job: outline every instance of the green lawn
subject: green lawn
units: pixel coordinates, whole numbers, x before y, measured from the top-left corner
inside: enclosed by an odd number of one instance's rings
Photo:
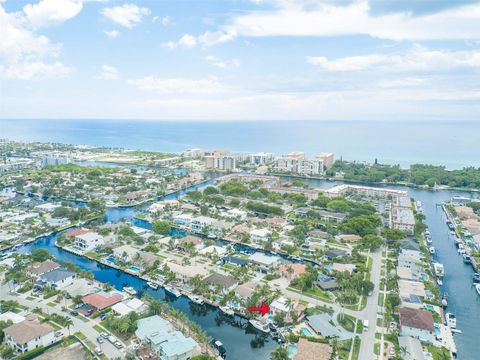
[[[346,314],[338,314],[337,316],[337,320],[340,325],[346,330],[350,332],[354,332],[357,319],[354,317],[350,315]]]
[[[303,292],[298,289],[290,287],[287,288],[288,290],[314,298],[327,302],[331,302],[331,300],[329,296],[324,292],[322,290],[315,286],[314,288],[310,289],[307,291]]]
[[[359,360],[359,354],[361,341],[359,337],[355,337],[354,342],[353,349],[352,360]]]
[[[380,345],[379,343],[375,343],[374,346],[374,353],[375,355],[379,355],[380,353]]]

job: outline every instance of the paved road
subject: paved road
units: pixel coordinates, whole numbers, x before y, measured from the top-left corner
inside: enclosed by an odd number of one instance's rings
[[[95,341],[100,334],[92,327],[96,324],[92,321],[85,322],[78,318],[70,315],[60,309],[60,305],[56,308],[51,307],[45,303],[36,300],[34,301],[28,300],[19,296],[14,296],[9,294],[9,290],[7,285],[2,285],[0,288],[0,298],[4,300],[13,300],[18,301],[21,305],[29,307],[31,310],[37,307],[41,308],[43,312],[51,314],[52,313],[56,313],[71,318],[73,322],[73,325],[70,329],[72,333],[79,331],[83,333],[90,342],[99,346],[99,344]],[[109,359],[118,358],[116,357],[123,358],[125,355],[110,343],[110,342],[106,341],[100,345],[101,348]]]
[[[360,360],[369,360],[375,358],[374,351],[377,313],[381,271],[382,248],[371,254],[373,260],[370,280],[375,284],[375,287],[372,295],[367,298],[367,304],[364,310],[360,312],[357,312],[357,317],[361,320],[369,320],[369,327],[368,331],[363,332],[361,336],[361,343],[359,357]]]

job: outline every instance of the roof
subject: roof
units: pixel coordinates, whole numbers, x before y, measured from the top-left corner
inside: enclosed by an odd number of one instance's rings
[[[87,232],[89,233],[80,234],[76,236],[74,236],[78,239],[80,239],[86,241],[86,242],[95,241],[99,239],[103,239],[103,236],[95,232]]]
[[[235,292],[239,295],[245,298],[249,298],[253,293],[255,289],[255,284],[250,282],[247,282],[247,283],[240,285],[236,287]]]
[[[141,312],[145,307],[145,303],[139,299],[135,298],[130,299],[130,300],[118,303],[112,306],[112,310],[121,315],[122,316],[130,313],[131,312]]]
[[[265,254],[260,252],[256,252],[256,253],[250,255],[249,259],[253,262],[263,265],[268,265],[266,266],[272,265],[278,262],[280,258],[276,256],[269,256]]]
[[[116,294],[113,295],[109,297],[106,297],[100,294],[96,293],[92,294],[90,294],[81,299],[84,303],[92,306],[99,310],[101,310],[108,307],[113,305],[123,300],[123,299],[120,295]]]
[[[51,260],[47,260],[29,269],[29,272],[36,275],[40,275],[58,268],[61,266],[55,262]]]
[[[416,295],[420,297],[425,297],[426,295],[424,283],[416,281],[404,280],[400,279],[402,280],[398,280],[398,287],[400,296],[405,295]]]
[[[75,273],[72,272],[65,269],[59,268],[57,269],[56,269],[41,275],[40,278],[45,281],[47,282],[51,282],[55,283],[75,276]]]
[[[322,280],[318,279],[320,280],[317,280],[317,285],[323,290],[332,290],[338,288],[338,284],[336,280],[334,279],[326,281]]]
[[[144,340],[156,333],[163,332],[170,332],[174,330],[173,326],[166,320],[157,315],[148,317],[137,320],[137,329],[135,333],[139,339]]]
[[[362,239],[362,237],[358,235],[352,234],[346,234],[344,235],[340,235],[339,238],[340,240],[350,242],[358,241]]]
[[[42,337],[54,331],[53,327],[49,325],[40,324],[35,320],[26,320],[10,326],[4,329],[5,334],[11,337],[15,343],[20,344],[24,344],[38,337]]]
[[[425,310],[406,307],[402,307],[399,311],[400,315],[400,326],[406,326],[423,330],[434,331],[434,323],[432,315],[430,311]]]
[[[340,329],[334,325],[332,325],[331,316],[325,313],[313,315],[306,318],[310,326],[316,333],[326,337],[331,337],[336,336],[340,337],[341,335]]]
[[[286,264],[280,265],[279,270],[281,272],[288,272],[289,267],[290,268],[293,270],[292,274],[299,275],[300,275],[306,272],[306,265],[304,264],[299,264],[294,263],[290,264]]]
[[[333,249],[326,252],[325,255],[328,258],[333,258],[343,256],[344,256],[348,253],[344,250],[338,249]]]
[[[25,317],[16,313],[9,311],[6,312],[1,314],[0,315],[0,321],[6,321],[10,320],[15,324],[19,323],[25,320]]]
[[[409,336],[399,336],[398,339],[400,350],[400,354],[404,360],[425,360],[423,353],[423,349],[420,341],[419,340]]]
[[[231,276],[217,273],[214,273],[203,280],[211,284],[218,285],[222,286],[226,288],[229,288],[238,283],[236,279]]]
[[[68,237],[75,237],[79,235],[88,234],[86,233],[92,232],[92,230],[84,229],[76,229],[64,233],[63,236]]]
[[[235,264],[240,266],[248,264],[248,260],[235,256],[229,255],[222,260],[225,262],[227,262]]]
[[[302,338],[300,338],[298,343],[296,355],[293,358],[293,360],[330,360],[333,350],[332,346],[328,344],[313,342],[307,340]]]

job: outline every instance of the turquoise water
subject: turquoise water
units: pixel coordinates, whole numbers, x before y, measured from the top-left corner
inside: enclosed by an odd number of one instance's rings
[[[55,142],[162,151],[179,152],[189,148],[226,148],[236,152],[250,152],[265,151],[281,154],[293,151],[303,151],[309,155],[314,155],[323,151],[334,152],[337,158],[374,162],[375,158],[384,163],[407,165],[413,163],[443,164],[450,168],[456,168],[464,166],[479,166],[480,150],[477,139],[480,132],[480,122],[450,121],[273,121],[248,122],[196,121],[158,121],[70,120],[5,120],[0,120],[0,138],[48,142]]]
[[[289,345],[288,346],[288,355],[291,360],[296,354],[297,352],[297,345],[295,344],[291,344]]]
[[[302,333],[303,334],[306,336],[313,336],[312,332],[307,328],[306,327],[302,327],[300,330]]]
[[[141,270],[141,269],[135,266],[130,266],[128,269],[134,272],[140,272]]]

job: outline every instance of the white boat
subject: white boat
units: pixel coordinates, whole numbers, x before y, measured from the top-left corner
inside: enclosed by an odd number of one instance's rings
[[[270,332],[270,328],[268,324],[264,321],[253,319],[249,320],[249,322],[252,326],[261,331],[265,333],[269,333]]]
[[[464,263],[471,263],[471,256],[470,256],[467,254],[463,254],[463,259]]]
[[[233,308],[232,310],[229,306],[220,306],[219,309],[224,313],[230,316],[233,316],[234,314]]]
[[[435,262],[437,263],[433,263],[434,267],[434,269],[436,276],[441,278],[442,277],[444,276],[444,268],[443,264],[439,263]]]
[[[438,286],[442,286],[443,284],[443,280],[439,278],[437,278],[436,281],[438,285]]]
[[[441,301],[441,303],[443,307],[447,307],[448,306],[448,302],[446,298],[443,298]]]
[[[456,328],[456,318],[454,314],[450,313],[446,313],[446,324],[451,328]]]
[[[475,284],[475,288],[479,296],[480,296],[480,284]]]
[[[193,302],[200,305],[204,304],[204,300],[200,296],[194,295],[189,295],[188,298]]]
[[[429,247],[429,251],[431,255],[435,255],[436,251],[435,247],[434,246],[430,246],[432,247]]]
[[[180,297],[181,295],[181,293],[175,288],[167,286],[164,287],[165,291],[165,292],[174,297]]]
[[[125,287],[124,286],[123,291],[131,295],[136,295],[137,293],[137,291],[132,287]]]
[[[427,236],[426,239],[427,244],[432,244],[432,242],[433,242],[431,237],[429,236]]]
[[[147,282],[147,285],[151,288],[155,290],[157,290],[159,287],[159,285],[155,283],[151,282]]]

